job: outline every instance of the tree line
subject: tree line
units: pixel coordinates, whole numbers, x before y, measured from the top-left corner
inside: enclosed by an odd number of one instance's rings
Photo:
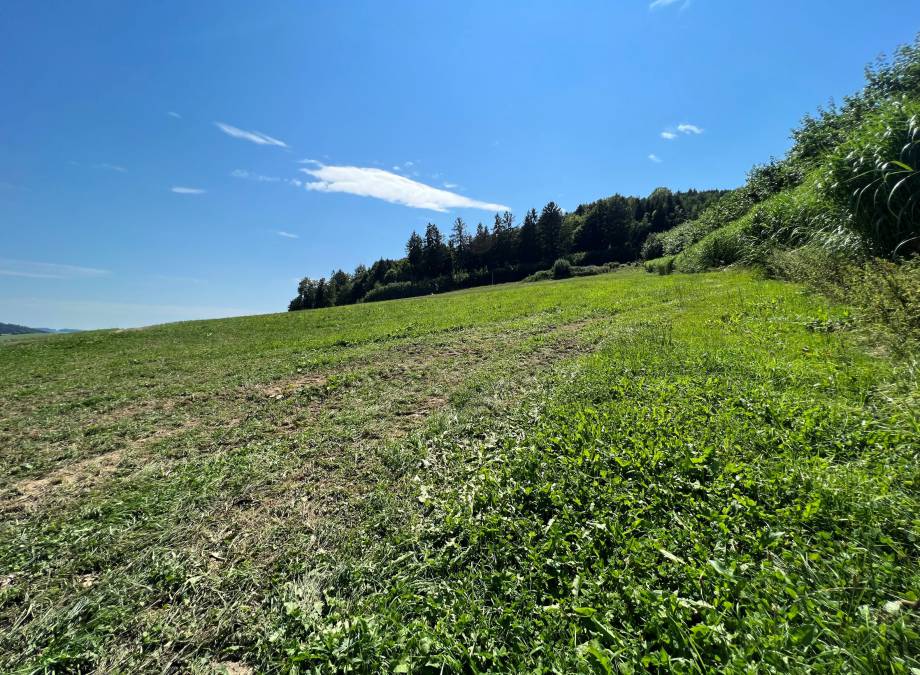
[[[673,192],[665,188],[658,188],[646,197],[616,195],[581,206],[567,214],[554,202],[547,203],[540,212],[530,209],[518,225],[510,212],[496,213],[491,227],[480,222],[474,229],[458,216],[446,236],[435,223],[429,223],[423,234],[413,231],[406,244],[405,257],[395,260],[382,258],[370,266],[360,265],[350,274],[340,269],[321,279],[304,278],[299,282],[296,295],[288,305],[291,311],[421,295],[493,283],[517,281],[562,259],[577,265],[598,265],[611,262],[626,263],[638,260],[644,243],[648,237],[695,218],[709,205],[726,192],[719,190]]]

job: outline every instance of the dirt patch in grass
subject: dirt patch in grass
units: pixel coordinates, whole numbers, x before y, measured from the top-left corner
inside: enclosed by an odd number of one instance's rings
[[[40,478],[23,480],[15,484],[8,495],[0,496],[0,513],[15,510],[34,510],[44,500],[54,494],[78,484],[97,484],[116,471],[123,458],[123,451],[116,450],[61,467]]]
[[[4,492],[0,492],[0,513],[15,511],[34,511],[47,502],[75,489],[81,492],[97,487],[105,482],[126,465],[128,460],[136,460],[143,457],[146,447],[190,431],[200,426],[198,420],[187,420],[174,427],[159,429],[148,435],[130,442],[126,449],[117,449],[61,466],[40,477],[21,480]]]

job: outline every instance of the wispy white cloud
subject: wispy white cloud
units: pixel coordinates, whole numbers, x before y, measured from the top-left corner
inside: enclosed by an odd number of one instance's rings
[[[685,134],[689,134],[698,135],[703,133],[704,129],[692,124],[686,123],[682,123],[677,126],[677,130]]]
[[[453,208],[470,208],[491,211],[510,210],[504,205],[476,200],[445,190],[440,189],[382,169],[350,166],[329,166],[320,164],[312,168],[303,168],[302,171],[317,180],[304,184],[307,189],[316,191],[345,193],[374,198],[410,207],[445,212]]]
[[[442,184],[444,188],[451,189],[459,188],[460,186],[461,185],[455,183],[449,182],[444,182]]]
[[[99,277],[109,275],[109,271],[100,269],[71,265],[10,259],[0,259],[0,275],[5,276],[21,277],[41,279],[79,279]]]
[[[277,146],[288,149],[288,145],[282,141],[257,131],[249,131],[238,128],[222,122],[215,122],[215,125],[226,134],[232,137],[246,140],[261,145]]]
[[[663,160],[653,153],[652,153],[648,155],[648,159],[653,162],[656,163],[662,163]]]
[[[268,176],[259,174],[255,174],[246,170],[237,169],[230,173],[231,177],[242,178],[252,180],[259,182],[279,182],[283,179],[279,177]]]
[[[82,168],[87,168],[99,170],[108,170],[123,173],[128,171],[124,166],[108,163],[96,163],[84,165],[74,160],[70,160],[69,163],[72,166]]]
[[[665,130],[666,131],[662,131],[660,135],[662,139],[668,140],[672,140],[676,138],[677,138],[677,134],[673,132]]]
[[[207,191],[199,188],[195,188],[180,186],[174,186],[170,189],[173,193],[187,195],[194,195],[203,194]]]
[[[654,10],[667,7],[676,4],[682,0],[654,0],[650,3],[649,8],[650,10]],[[692,0],[683,0],[683,3],[680,9],[682,10],[687,8],[690,4]]]
[[[322,162],[319,161],[314,159],[309,158],[305,158],[297,161],[299,164],[303,164],[322,165]]]
[[[299,239],[299,235],[282,230],[279,230],[275,232],[278,236],[290,239]]]
[[[91,168],[108,170],[123,173],[127,172],[127,169],[125,167],[108,163],[99,163],[97,164],[93,164]]]
[[[166,113],[169,116],[178,119],[182,119],[182,117],[179,113],[172,111],[170,111]]]

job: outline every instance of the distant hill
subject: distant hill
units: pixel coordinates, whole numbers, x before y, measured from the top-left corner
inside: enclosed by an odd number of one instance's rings
[[[47,329],[33,328],[15,324],[4,323],[0,323],[0,334],[19,334],[42,333],[51,332]]]
[[[73,329],[65,328],[61,329],[43,328],[34,328],[16,324],[4,323],[0,322],[0,335],[19,334],[50,333],[70,333],[79,332],[79,329]]]

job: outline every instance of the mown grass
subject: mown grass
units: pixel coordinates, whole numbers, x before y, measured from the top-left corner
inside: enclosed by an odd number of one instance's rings
[[[0,662],[7,671],[60,670],[411,672],[804,670],[910,672],[918,663],[917,387],[911,371],[842,329],[848,312],[789,285],[735,272],[661,277],[631,271],[588,278],[476,290],[428,298],[290,314],[66,336],[0,347],[0,385],[10,396],[0,415],[1,497],[5,518],[0,534]]]

